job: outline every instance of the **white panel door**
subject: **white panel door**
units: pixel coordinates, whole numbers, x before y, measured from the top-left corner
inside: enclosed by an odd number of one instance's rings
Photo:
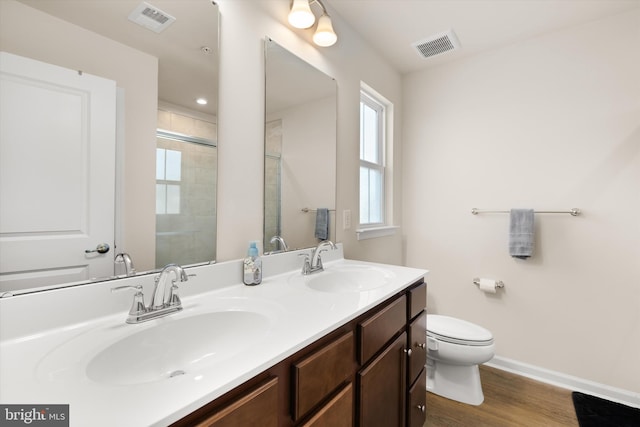
[[[37,287],[109,276],[113,273],[115,164],[116,86],[114,81],[59,67],[0,51],[0,291]],[[88,252],[104,242],[112,249],[105,253]]]

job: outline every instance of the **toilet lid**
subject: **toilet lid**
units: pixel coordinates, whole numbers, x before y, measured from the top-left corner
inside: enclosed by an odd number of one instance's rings
[[[490,331],[473,323],[451,317],[439,315],[427,315],[427,335],[433,336],[444,341],[470,345],[490,345],[493,341],[493,337]]]

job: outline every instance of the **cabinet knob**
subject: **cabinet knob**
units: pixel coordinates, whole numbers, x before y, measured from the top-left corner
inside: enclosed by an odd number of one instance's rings
[[[412,352],[413,351],[409,348],[410,349],[404,349],[404,352],[408,355],[406,356],[411,356]]]
[[[416,343],[416,347],[423,349],[426,349],[426,343]]]
[[[425,413],[426,407],[425,405],[418,405],[415,407],[423,413]]]

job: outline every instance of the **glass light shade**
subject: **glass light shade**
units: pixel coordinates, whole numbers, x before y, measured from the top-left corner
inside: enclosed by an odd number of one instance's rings
[[[313,38],[314,43],[319,46],[326,47],[331,46],[337,42],[337,36],[333,29],[331,20],[328,15],[324,14],[319,18],[317,28]]]
[[[288,16],[288,21],[293,27],[303,29],[311,27],[315,21],[315,16],[312,12],[308,0],[294,0],[291,10]]]

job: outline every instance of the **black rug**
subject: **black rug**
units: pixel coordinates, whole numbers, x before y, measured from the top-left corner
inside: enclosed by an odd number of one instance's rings
[[[574,406],[580,427],[640,427],[640,409],[635,408],[589,395],[573,391],[572,395]]]

